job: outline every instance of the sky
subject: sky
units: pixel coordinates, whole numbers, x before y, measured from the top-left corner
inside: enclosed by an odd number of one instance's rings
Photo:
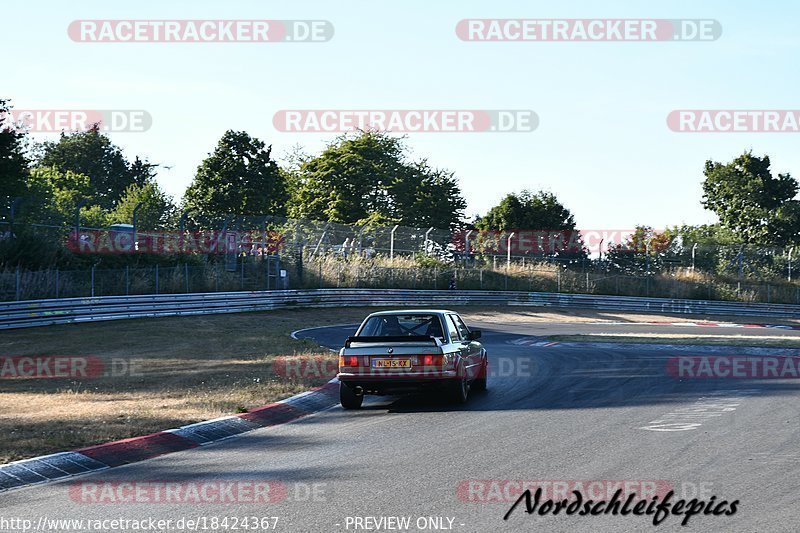
[[[800,174],[800,133],[762,133],[740,132],[684,133],[669,130],[666,116],[675,109],[798,109],[800,37],[795,28],[800,6],[792,2],[676,1],[667,2],[429,1],[219,1],[54,2],[5,0],[2,45],[5,50],[0,97],[9,98],[17,109],[145,109],[153,119],[148,131],[110,133],[111,139],[132,159],[136,154],[162,166],[156,179],[167,192],[179,199],[199,165],[227,129],[243,130],[273,146],[273,155],[283,159],[299,144],[309,154],[318,154],[337,133],[277,131],[272,120],[276,111],[296,109],[532,109],[540,119],[534,132],[408,133],[406,141],[414,157],[455,172],[468,203],[468,216],[484,213],[510,191],[546,189],[554,193],[574,213],[579,229],[622,229],[644,224],[656,227],[714,222],[715,217],[700,205],[704,161],[729,161],[746,150],[771,156],[773,171]],[[75,43],[66,33],[71,21],[89,19],[224,19],[327,20],[336,32],[327,43]],[[715,19],[722,25],[722,35],[714,41],[610,42],[468,42],[457,38],[456,23],[466,18],[519,19]],[[35,140],[56,138],[57,134],[36,134]]]

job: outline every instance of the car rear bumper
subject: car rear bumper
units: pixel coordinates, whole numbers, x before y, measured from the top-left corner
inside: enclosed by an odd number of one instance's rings
[[[338,373],[337,377],[339,381],[352,388],[361,388],[365,393],[376,394],[385,394],[443,387],[454,382],[458,377],[455,371],[444,371],[440,372],[427,372],[417,375],[410,373],[393,375],[379,374]]]

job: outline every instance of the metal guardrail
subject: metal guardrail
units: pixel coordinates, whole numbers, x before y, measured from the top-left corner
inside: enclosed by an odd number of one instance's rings
[[[707,315],[725,315],[749,317],[800,317],[800,306],[789,305],[733,302],[532,292],[383,289],[315,289],[271,291],[123,296],[6,302],[0,303],[0,330],[49,325],[150,317],[184,316],[257,311],[292,308],[374,306],[428,306],[443,307],[463,305],[495,305],[593,309],[606,311],[653,312]]]

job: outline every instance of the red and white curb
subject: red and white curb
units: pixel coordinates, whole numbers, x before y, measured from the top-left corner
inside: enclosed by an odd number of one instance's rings
[[[556,341],[541,340],[541,337],[523,337],[508,341],[508,343],[513,345],[520,346],[550,347],[554,347],[559,345],[560,343]]]
[[[274,403],[253,409],[245,413],[218,418],[144,436],[121,440],[80,449],[18,461],[0,466],[0,492],[72,477],[145,460],[172,453],[208,445],[252,430],[284,424],[330,408],[338,404],[338,380],[334,379],[323,386]]]
[[[733,328],[764,328],[794,330],[800,330],[800,325],[759,324],[745,324],[722,322],[707,322],[705,321],[691,322],[648,321],[650,322],[597,322],[587,323],[593,325],[630,326],[645,325],[670,326],[693,327],[710,327]]]

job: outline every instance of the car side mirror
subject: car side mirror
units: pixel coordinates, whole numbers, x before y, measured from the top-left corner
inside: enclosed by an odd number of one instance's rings
[[[471,330],[469,336],[469,340],[473,340],[473,341],[478,339],[481,338],[481,331],[479,330]]]

